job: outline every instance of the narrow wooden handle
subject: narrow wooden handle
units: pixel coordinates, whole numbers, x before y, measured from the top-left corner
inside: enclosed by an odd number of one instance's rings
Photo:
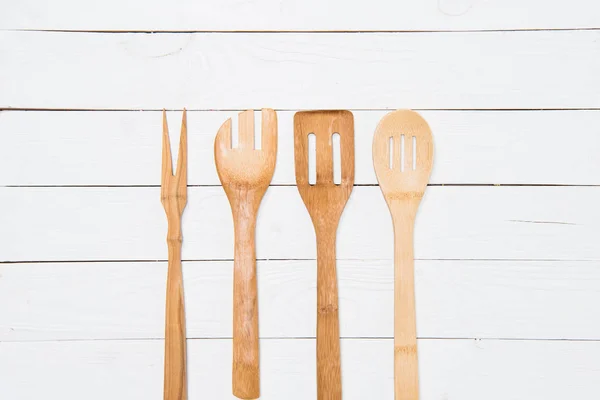
[[[414,286],[414,259],[413,238],[414,222],[409,218],[404,218],[400,223],[394,223],[395,229],[395,282],[394,293],[395,305],[394,360],[395,366],[394,370],[395,376],[395,400],[419,400],[418,363],[416,329],[415,295]]]
[[[170,233],[167,239],[169,259],[168,266],[166,304],[165,354],[164,387],[164,400],[187,400],[186,348],[186,334],[181,257],[181,233],[172,235]]]
[[[342,400],[340,344],[339,329],[338,295],[336,267],[335,232],[317,235],[317,400]]]
[[[234,286],[233,353],[233,394],[240,399],[258,399],[260,395],[258,311],[255,245],[255,217],[247,216],[235,220]]]

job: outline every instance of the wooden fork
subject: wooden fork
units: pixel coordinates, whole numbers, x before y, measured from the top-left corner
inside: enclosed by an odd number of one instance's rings
[[[336,253],[335,248],[337,227],[343,210],[353,188],[354,176],[354,125],[352,112],[347,111],[309,111],[296,113],[294,119],[295,168],[297,187],[312,219],[317,240],[317,386],[318,400],[338,400],[342,398],[338,309],[338,297],[336,267]],[[316,137],[316,164],[317,174],[316,185],[309,184],[308,175],[308,136],[312,132]],[[341,168],[342,176],[340,185],[333,183],[333,159],[332,138],[334,133],[338,133],[340,137]]]
[[[186,112],[184,108],[182,120],[177,168],[174,176],[172,169],[172,161],[166,113],[163,109],[163,130],[161,200],[167,216],[168,224],[167,242],[168,246],[168,265],[166,307],[165,352],[164,391],[164,400],[187,400],[186,346],[185,317],[181,257],[182,234],[181,229],[181,218],[187,202],[187,127]]]
[[[418,400],[419,396],[418,367],[414,283],[414,262],[413,235],[415,218],[422,197],[427,186],[433,163],[433,143],[431,131],[426,121],[418,113],[408,110],[399,110],[388,114],[381,120],[376,130],[373,141],[373,161],[378,181],[392,216],[395,241],[394,253],[395,275],[395,321],[394,325],[395,395],[395,400]]]
[[[262,150],[254,149],[254,110],[249,110],[239,114],[239,146],[232,149],[231,138],[231,118],[220,127],[215,140],[215,161],[218,174],[231,206],[233,216],[235,241],[234,254],[234,309],[233,332],[233,373],[232,380],[233,394],[240,399],[257,399],[260,395],[259,360],[259,342],[255,242],[256,218],[261,201],[271,181],[275,167],[277,147],[277,116],[273,109],[262,109]]]

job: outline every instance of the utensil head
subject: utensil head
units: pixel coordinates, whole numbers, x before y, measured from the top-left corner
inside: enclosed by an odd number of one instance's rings
[[[373,141],[373,160],[375,170],[380,187],[388,203],[392,200],[410,200],[419,202],[426,188],[431,173],[433,162],[433,142],[431,130],[426,121],[416,112],[409,110],[397,110],[383,117],[376,129]]]
[[[277,148],[277,117],[275,111],[271,109],[262,109],[261,149],[254,149],[254,110],[249,110],[239,113],[238,130],[239,145],[232,149],[231,130],[231,118],[224,122],[217,133],[214,146],[215,162],[218,174],[225,190],[229,194],[232,189],[243,187],[266,189],[271,181],[275,168]]]
[[[176,203],[180,216],[187,202],[187,120],[186,111],[184,108],[182,118],[178,158],[175,175],[173,174],[172,159],[170,144],[169,133],[167,122],[166,111],[163,110],[162,170],[161,183],[161,201],[165,207],[172,203]]]
[[[354,124],[352,112],[341,110],[332,110],[330,111],[306,111],[296,113],[294,117],[294,128],[295,170],[298,189],[314,221],[321,219],[326,211],[333,217],[339,218],[352,190],[354,182]],[[316,181],[314,185],[309,183],[309,148],[308,143],[310,134],[315,134],[316,150]],[[334,183],[333,134],[339,134],[340,142],[341,174],[341,180],[339,184]],[[318,207],[325,203],[328,207]],[[316,208],[322,209],[317,213]]]

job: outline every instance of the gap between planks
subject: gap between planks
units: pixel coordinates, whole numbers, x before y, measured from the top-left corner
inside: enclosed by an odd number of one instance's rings
[[[54,264],[77,263],[91,264],[98,263],[166,263],[167,259],[141,259],[137,260],[29,260],[7,261],[0,261],[0,265],[7,264]],[[504,262],[592,262],[597,260],[583,259],[544,259],[500,258],[415,258],[415,261],[481,261]],[[257,258],[256,262],[285,261],[316,261],[316,258]],[[221,258],[223,259],[182,259],[182,262],[188,263],[217,262],[233,262],[233,259]],[[361,261],[378,262],[385,261],[394,262],[390,259],[383,259],[345,258],[335,258],[339,261]]]
[[[548,32],[583,31],[595,31],[600,30],[600,27],[579,27],[575,28],[522,28],[500,29],[461,29],[453,30],[449,29],[437,30],[421,30],[419,29],[407,30],[338,30],[334,29],[330,30],[228,30],[103,30],[99,29],[95,30],[59,29],[0,29],[0,32],[12,32],[73,33],[106,34],[374,34],[385,33],[408,34],[439,33],[483,33],[490,32],[494,33],[503,32]]]
[[[486,338],[464,337],[425,337],[417,336],[418,341],[464,341],[487,342],[577,342],[581,343],[590,342],[600,342],[600,339],[582,339],[560,338]],[[38,340],[0,340],[0,343],[44,343],[87,342],[137,342],[164,341],[163,337],[153,337],[149,338],[113,338],[91,339],[60,339]],[[259,337],[261,341],[265,340],[288,341],[317,340],[315,336],[299,336],[297,337]],[[376,337],[368,337],[354,336],[352,337],[340,336],[340,340],[351,341],[351,340],[372,341],[392,340],[395,338],[386,336]],[[232,340],[232,337],[187,337],[186,341],[213,341]]]
[[[411,108],[411,110],[419,112],[435,111],[454,112],[533,112],[558,111],[600,111],[600,107],[569,107],[553,108],[548,108]],[[0,112],[6,111],[29,112],[41,111],[46,112],[162,112],[163,108],[159,109],[147,108],[56,108],[0,107]],[[241,112],[246,110],[238,108],[226,109],[228,108],[185,108],[189,112]],[[345,108],[349,111],[392,111],[397,108]],[[306,111],[310,109],[272,108],[277,112],[289,112]],[[165,108],[164,110],[168,112],[177,112],[182,110],[178,108]]]
[[[488,183],[484,184],[480,183],[438,183],[434,184],[428,184],[427,187],[600,187],[600,184],[542,184],[526,183],[522,184],[504,183]],[[5,185],[0,187],[7,188],[157,188],[161,185]],[[221,185],[213,184],[208,184],[204,185],[187,185],[187,187],[221,187]],[[295,184],[272,184],[268,187],[295,187]],[[378,184],[354,184],[353,187],[378,187]]]

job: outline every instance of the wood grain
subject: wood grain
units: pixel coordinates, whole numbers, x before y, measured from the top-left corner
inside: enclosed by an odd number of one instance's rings
[[[600,111],[587,110],[567,111],[419,111],[436,133],[436,166],[429,181],[434,184],[523,184],[600,185],[600,157],[595,157],[600,144]],[[160,122],[161,112],[27,111],[1,111],[0,116],[0,138],[0,185],[160,185],[160,144],[149,134]],[[214,133],[225,119],[236,116],[237,111],[187,111],[189,130],[188,144],[195,156],[189,159],[188,185],[220,185],[213,159]],[[371,151],[372,133],[387,110],[354,111],[355,121],[356,163],[355,184],[376,184]],[[277,162],[272,184],[295,184],[294,164],[288,161],[293,157],[293,111],[278,111],[279,139]],[[573,143],[587,143],[575,152],[564,152],[563,134],[568,131]],[[132,153],[138,168],[129,168]],[[106,157],[112,160],[108,165],[104,162]]]
[[[186,343],[185,311],[181,257],[182,236],[181,227],[181,218],[187,202],[187,131],[186,110],[184,109],[182,119],[180,141],[176,171],[173,175],[173,170],[169,134],[165,112],[163,110],[163,138],[161,196],[161,200],[167,216],[168,224],[167,242],[169,259],[168,265],[166,301],[164,384],[164,400],[187,400]]]
[[[325,5],[317,0],[286,0],[277,3],[271,0],[256,0],[249,3],[241,3],[235,0],[222,0],[218,2],[185,0],[178,1],[178,7],[172,7],[159,0],[106,0],[101,4],[83,4],[75,0],[54,0],[51,7],[37,0],[23,0],[8,3],[0,16],[0,29],[90,30],[145,31],[264,31],[315,30],[354,31],[385,30],[416,31],[429,30],[558,29],[593,28],[600,27],[598,3],[593,0],[572,0],[568,5],[540,0],[490,0],[483,2],[452,0],[414,0],[408,1],[376,0],[367,3],[331,0]],[[330,18],[334,10],[337,18]]]
[[[231,123],[230,119],[223,123],[216,136],[214,147],[216,169],[230,204],[233,217],[235,237],[233,288],[234,303],[233,320],[233,393],[236,397],[244,399],[258,399],[260,394],[259,343],[255,238],[257,214],[263,197],[271,181],[275,168],[277,148],[277,116],[273,109],[262,109],[261,149],[255,146],[254,110],[249,110],[239,114],[239,145],[232,148]]]
[[[394,268],[395,272],[394,307],[394,366],[395,400],[419,400],[418,361],[416,323],[414,265],[414,228],[417,211],[426,188],[433,165],[433,143],[431,131],[426,121],[418,113],[408,110],[398,110],[388,114],[380,121],[373,139],[373,162],[379,184],[391,214],[394,228]]]
[[[467,33],[287,34],[127,34],[43,32],[0,32],[0,53],[4,55],[0,68],[0,108],[101,109],[195,109],[257,109],[268,103],[277,109],[386,109],[390,107],[420,109],[501,109],[600,108],[600,45],[600,30],[579,31],[489,32]],[[240,64],[248,74],[239,73]]]
[[[295,166],[297,186],[314,226],[317,244],[317,394],[318,400],[342,400],[342,389],[340,365],[338,296],[336,262],[336,242],[338,223],[353,188],[354,178],[354,130],[353,115],[348,111],[307,111],[294,114],[294,134]],[[334,184],[333,145],[333,136],[336,132],[340,136],[341,178],[340,184]],[[309,134],[314,134],[316,143],[316,184],[309,184],[309,153],[308,138]]]

